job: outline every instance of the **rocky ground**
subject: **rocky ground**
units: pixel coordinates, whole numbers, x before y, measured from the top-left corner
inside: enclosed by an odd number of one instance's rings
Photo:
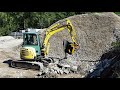
[[[112,48],[111,44],[113,43],[111,42],[116,42],[120,37],[120,17],[115,14],[111,12],[106,12],[108,13],[96,13],[77,15],[69,17],[68,17],[71,21],[73,25],[76,30],[78,38],[78,42],[80,46],[80,49],[73,55],[68,55],[68,58],[64,60],[58,62],[58,60],[64,58],[65,55],[63,47],[63,40],[67,40],[71,42],[71,38],[67,30],[64,30],[60,32],[55,34],[50,40],[50,49],[49,53],[47,57],[52,57],[57,60],[56,61],[55,63],[51,63],[47,66],[44,66],[41,62],[41,67],[42,67],[40,71],[26,70],[11,68],[7,65],[9,64],[3,63],[4,62],[10,60],[19,60],[19,49],[22,43],[22,39],[15,39],[9,36],[1,37],[0,38],[0,77],[3,78],[12,78],[10,77],[19,78],[32,78],[81,78],[89,77],[87,78],[95,77],[99,77],[101,72],[108,66],[113,59],[115,55],[116,54],[107,53],[111,48]],[[61,23],[61,24],[65,23],[65,19],[64,19],[57,22],[55,23]],[[43,31],[41,35],[41,38],[43,38],[45,32]],[[106,53],[108,54],[104,55]],[[113,57],[108,57],[111,56]]]

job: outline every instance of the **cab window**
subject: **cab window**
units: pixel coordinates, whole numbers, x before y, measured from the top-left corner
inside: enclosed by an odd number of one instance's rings
[[[37,35],[35,34],[24,34],[24,45],[37,45],[38,44],[37,39]]]

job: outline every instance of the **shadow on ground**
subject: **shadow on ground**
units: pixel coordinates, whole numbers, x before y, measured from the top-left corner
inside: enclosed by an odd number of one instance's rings
[[[2,62],[5,63],[9,65],[9,67],[13,67],[11,66],[11,62],[14,60],[9,59]],[[22,60],[16,60],[19,61],[24,61]]]
[[[119,68],[118,66],[116,70],[116,64],[118,64],[119,63],[120,65],[120,50],[118,49],[112,49],[102,55],[99,61],[101,61],[96,65],[96,69],[92,70],[94,71],[90,73],[84,78],[115,78],[120,77],[116,74],[115,73],[116,71],[120,72],[120,71],[117,70],[120,70],[120,66]]]
[[[17,69],[30,70],[28,69],[35,70],[40,70],[41,69],[40,64],[39,65],[36,61],[36,63],[30,61],[32,60],[26,60],[28,61],[24,60],[16,60],[18,61],[10,60],[10,59],[3,62],[4,63],[5,63],[9,65],[9,67],[16,68]]]
[[[11,62],[14,60],[9,60],[11,59],[4,61],[2,62],[5,63],[9,65],[10,68],[11,66]]]

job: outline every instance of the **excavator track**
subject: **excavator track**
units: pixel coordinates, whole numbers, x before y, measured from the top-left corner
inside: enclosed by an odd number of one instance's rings
[[[11,63],[11,67],[16,68],[28,69],[39,70],[41,69],[41,63],[40,62],[32,61],[12,61]]]
[[[49,58],[44,58],[42,59],[40,60],[42,61],[27,61],[23,60],[15,61],[11,61],[10,66],[13,68],[15,68],[22,69],[20,68],[25,69],[40,70],[43,69],[43,66],[47,66],[48,64],[52,62],[53,64],[53,59]]]

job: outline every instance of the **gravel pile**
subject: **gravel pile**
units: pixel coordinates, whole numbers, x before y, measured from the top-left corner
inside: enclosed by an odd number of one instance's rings
[[[73,25],[76,30],[78,38],[78,42],[80,46],[80,49],[73,55],[68,55],[68,59],[63,61],[63,63],[69,63],[69,65],[74,66],[76,65],[80,67],[80,71],[84,74],[86,74],[90,72],[94,68],[97,63],[97,60],[100,60],[101,56],[108,50],[112,47],[111,44],[111,43],[116,41],[120,36],[119,37],[120,27],[120,17],[115,14],[111,12],[105,12],[101,13],[93,13],[89,14],[77,15],[69,17],[67,18],[70,19]],[[50,40],[50,48],[49,52],[48,57],[54,57],[61,58],[61,59],[65,57],[63,46],[63,40],[67,40],[70,42],[71,42],[71,38],[67,30],[63,30],[63,31],[57,33],[52,36]],[[59,21],[55,23],[62,23],[64,22],[66,18],[64,19]]]

